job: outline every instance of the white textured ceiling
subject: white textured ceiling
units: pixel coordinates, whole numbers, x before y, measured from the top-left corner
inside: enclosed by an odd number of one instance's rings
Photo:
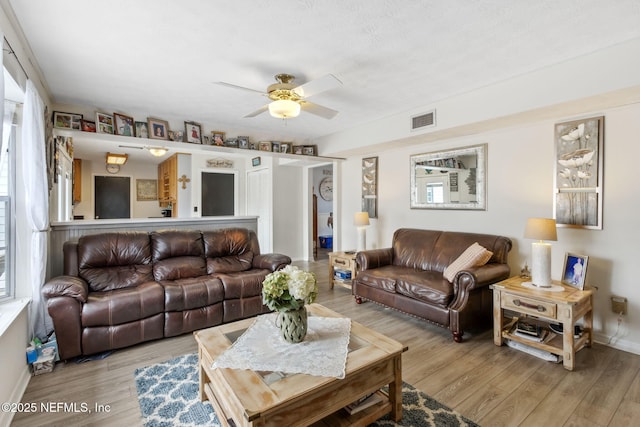
[[[183,0],[117,0],[103,1],[63,0],[9,0],[46,80],[55,103],[93,106],[102,110],[206,123],[205,130],[242,130],[256,138],[304,141],[430,103],[640,37],[640,0],[296,0],[239,0],[235,1]],[[304,113],[286,124],[265,114],[253,118],[242,118],[268,101],[259,95],[212,84],[219,80],[262,91],[273,82],[273,75],[284,72],[296,75],[299,84],[331,73],[343,82],[343,87],[311,97],[312,101],[341,112],[331,121]]]

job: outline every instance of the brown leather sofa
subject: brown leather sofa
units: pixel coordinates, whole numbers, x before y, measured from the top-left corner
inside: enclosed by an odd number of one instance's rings
[[[64,246],[64,275],[53,278],[44,285],[43,292],[54,326],[61,360],[129,346],[146,341],[183,334],[192,331],[268,312],[261,299],[262,282],[267,274],[284,267],[292,261],[288,256],[279,254],[261,254],[256,234],[248,229],[233,228],[212,231],[170,230],[151,232],[117,232],[83,236],[76,242],[66,242]]]
[[[492,316],[492,296],[489,285],[509,277],[510,269],[507,263],[507,257],[512,245],[511,240],[505,237],[483,234],[412,229],[398,229],[394,234],[391,248],[362,251],[357,253],[356,260],[358,270],[353,285],[353,293],[358,303],[365,299],[429,321],[450,330],[456,343],[461,341],[465,329],[480,329],[491,326]],[[442,274],[467,248],[476,242],[493,253],[487,264],[458,271],[451,283]]]

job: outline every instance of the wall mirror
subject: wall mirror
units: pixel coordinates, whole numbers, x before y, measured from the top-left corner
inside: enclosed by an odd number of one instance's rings
[[[486,210],[486,160],[487,144],[473,146],[436,152],[412,155],[410,163],[411,167],[411,196],[410,208],[415,209],[445,209]]]

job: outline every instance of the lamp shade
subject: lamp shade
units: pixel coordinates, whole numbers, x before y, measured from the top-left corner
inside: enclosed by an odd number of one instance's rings
[[[354,216],[354,225],[361,227],[366,226],[370,225],[368,212],[356,212]]]
[[[557,241],[557,236],[556,222],[554,219],[544,218],[528,218],[526,226],[524,236],[526,238],[544,241]]]
[[[294,101],[285,99],[282,99],[271,102],[268,107],[271,116],[278,118],[290,118],[297,117],[300,113],[300,104]]]

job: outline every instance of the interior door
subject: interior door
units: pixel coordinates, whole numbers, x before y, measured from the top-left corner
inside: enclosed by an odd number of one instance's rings
[[[269,178],[269,172],[266,168],[260,170],[252,170],[247,173],[247,215],[257,216],[258,229],[257,233],[260,245],[261,252],[266,253],[273,252],[271,234],[272,230],[271,219],[271,204]]]
[[[94,180],[95,208],[95,219],[102,219],[130,218],[131,207],[130,188],[130,177],[104,176],[95,176]]]

